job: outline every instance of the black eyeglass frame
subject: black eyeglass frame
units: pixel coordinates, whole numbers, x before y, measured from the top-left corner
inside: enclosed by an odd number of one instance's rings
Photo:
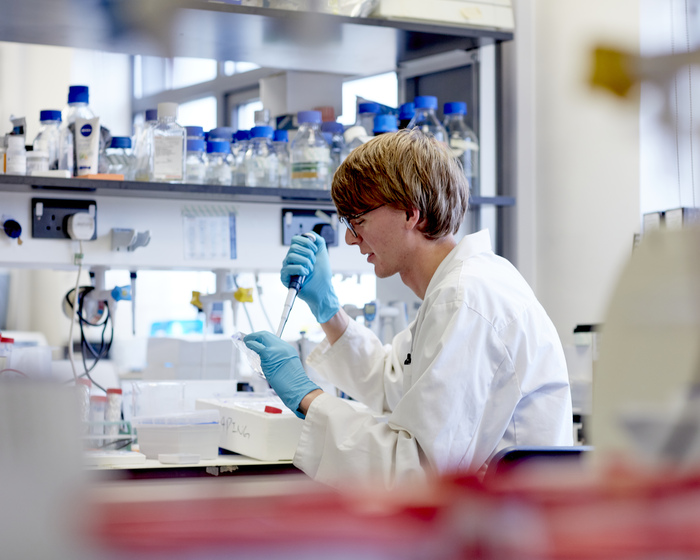
[[[385,205],[384,203],[377,206],[353,215],[347,216],[339,216],[338,219],[341,223],[345,225],[348,230],[357,238],[358,236],[353,226],[350,222],[359,218]]]

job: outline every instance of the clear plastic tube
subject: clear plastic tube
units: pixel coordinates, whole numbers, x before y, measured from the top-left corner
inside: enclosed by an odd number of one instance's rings
[[[248,360],[250,366],[258,375],[264,379],[266,379],[261,366],[260,356],[254,351],[247,347],[243,339],[247,335],[241,332],[237,332],[232,335],[232,339],[237,349],[245,355]]]

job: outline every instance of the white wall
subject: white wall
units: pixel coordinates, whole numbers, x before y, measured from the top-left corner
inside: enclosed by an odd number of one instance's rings
[[[564,342],[570,342],[573,328],[578,324],[603,322],[609,297],[624,263],[631,253],[634,232],[639,232],[640,203],[639,184],[639,128],[638,101],[623,102],[587,85],[594,46],[605,42],[635,53],[639,50],[639,6],[636,0],[514,0],[516,35],[518,154],[517,173],[518,266],[552,318]]]

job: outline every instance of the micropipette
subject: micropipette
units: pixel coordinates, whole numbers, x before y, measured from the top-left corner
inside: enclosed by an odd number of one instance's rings
[[[284,328],[286,324],[296,297],[298,292],[302,285],[305,279],[305,276],[295,275],[290,277],[289,287],[287,297],[283,309],[279,325],[276,334],[277,337],[281,337]],[[315,239],[311,233],[304,233],[303,235],[315,242]]]

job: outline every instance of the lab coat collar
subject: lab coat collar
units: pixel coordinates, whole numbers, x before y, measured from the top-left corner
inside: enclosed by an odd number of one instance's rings
[[[426,292],[426,296],[431,290],[433,286],[437,284],[455,259],[465,260],[473,256],[484,253],[492,252],[491,238],[488,229],[484,229],[466,236],[461,240],[458,243],[439,265],[430,281]]]

